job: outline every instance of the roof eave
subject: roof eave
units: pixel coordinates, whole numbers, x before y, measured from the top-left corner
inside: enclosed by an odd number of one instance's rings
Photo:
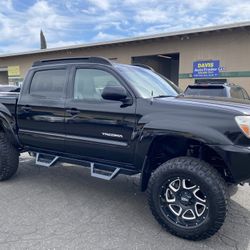
[[[18,56],[37,54],[49,53],[52,52],[68,50],[80,49],[96,47],[103,46],[108,46],[120,44],[124,43],[128,43],[142,41],[152,40],[162,38],[167,38],[177,36],[181,36],[193,34],[211,32],[213,31],[228,30],[239,28],[250,27],[250,22],[240,22],[242,23],[238,23],[223,25],[215,26],[211,26],[203,28],[190,29],[188,30],[174,32],[162,33],[153,35],[149,35],[122,39],[104,42],[100,42],[85,44],[76,45],[60,47],[47,49],[37,50],[24,52],[14,53],[4,54],[0,55],[0,58],[4,58]]]

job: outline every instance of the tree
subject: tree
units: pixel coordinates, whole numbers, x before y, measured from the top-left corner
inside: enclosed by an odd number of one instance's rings
[[[46,39],[44,35],[42,29],[40,32],[40,48],[42,49],[46,49],[47,48],[47,44]]]

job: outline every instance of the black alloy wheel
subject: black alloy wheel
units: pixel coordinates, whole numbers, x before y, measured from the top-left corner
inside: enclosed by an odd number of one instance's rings
[[[203,223],[206,219],[208,215],[208,202],[205,194],[198,185],[195,184],[189,179],[178,177],[167,179],[166,183],[163,184],[159,194],[159,201],[162,212],[167,218],[171,222],[184,227],[196,227]]]
[[[200,240],[208,238],[215,234],[223,224],[226,216],[229,196],[228,198],[227,186],[224,180],[220,175],[215,168],[202,160],[191,157],[179,157],[170,160],[159,166],[152,174],[147,188],[149,206],[154,217],[166,230],[175,235],[190,240]]]

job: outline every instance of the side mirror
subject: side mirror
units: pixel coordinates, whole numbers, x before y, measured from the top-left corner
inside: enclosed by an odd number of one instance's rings
[[[127,97],[127,93],[126,89],[120,86],[107,86],[103,89],[102,94],[102,98],[107,100],[122,101],[126,99]]]

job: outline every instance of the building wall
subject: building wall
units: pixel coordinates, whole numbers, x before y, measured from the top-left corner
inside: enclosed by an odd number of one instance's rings
[[[242,29],[233,29],[226,31],[218,31],[202,33],[194,35],[179,37],[181,36],[144,41],[132,42],[124,44],[110,45],[95,47],[44,53],[29,55],[25,55],[6,58],[0,58],[0,67],[20,65],[21,73],[21,77],[23,77],[31,65],[33,61],[45,58],[53,58],[69,56],[102,56],[110,58],[117,58],[117,61],[123,63],[131,63],[131,58],[134,56],[139,56],[174,53],[180,53],[180,66],[179,70],[180,76],[179,84],[183,89],[188,84],[193,83],[194,81],[191,76],[193,68],[193,61],[202,60],[220,60],[220,64],[224,69],[221,77],[229,79],[229,82],[233,82],[242,85],[250,94],[250,35],[249,31]]]

